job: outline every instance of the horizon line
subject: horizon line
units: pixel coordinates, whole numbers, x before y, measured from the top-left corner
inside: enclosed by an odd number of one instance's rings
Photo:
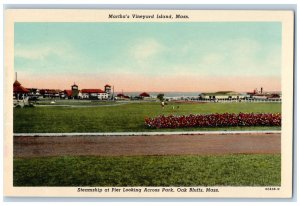
[[[242,93],[253,92],[253,90],[248,91],[230,90],[217,90],[213,91],[209,90],[211,91],[114,91],[114,93],[124,93],[122,94],[131,93],[141,93],[145,92],[150,93],[206,93],[223,92],[237,92]],[[40,88],[42,89],[31,87],[25,87],[28,89],[37,89],[41,90],[45,89],[54,90],[62,90],[62,91],[66,90],[70,90],[72,89],[67,89],[47,88]],[[280,90],[268,90],[264,92],[283,92]],[[81,88],[83,89],[79,89],[79,91],[85,89],[91,89],[89,88]]]

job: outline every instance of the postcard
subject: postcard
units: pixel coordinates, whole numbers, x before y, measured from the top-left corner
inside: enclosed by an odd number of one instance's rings
[[[293,11],[215,10],[158,10],[18,9],[7,9],[5,13],[5,84],[4,167],[5,181],[4,190],[5,196],[42,197],[115,197],[248,198],[292,198],[293,136],[293,78],[294,16]]]

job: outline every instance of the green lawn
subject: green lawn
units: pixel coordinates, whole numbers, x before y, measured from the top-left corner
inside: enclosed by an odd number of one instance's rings
[[[103,105],[112,105],[117,103],[113,101],[109,101],[91,100],[55,100],[55,103],[50,103],[54,101],[52,100],[48,100],[49,99],[45,100],[40,100],[33,104],[40,105],[68,105],[73,106],[82,105],[87,106],[92,105],[90,106]]]
[[[88,156],[82,157],[56,157],[21,159],[14,159],[14,165],[13,182],[14,186],[280,186],[281,182],[281,155],[245,155],[241,154],[239,155],[209,156],[146,156],[124,157],[92,157]]]
[[[144,119],[147,117],[153,117],[164,114],[164,115],[175,114],[175,115],[188,114],[229,113],[237,113],[241,112],[248,113],[281,113],[281,103],[214,103],[192,104],[185,103],[181,104],[176,103],[168,104],[163,110],[158,102],[148,102],[143,103],[131,103],[119,105],[91,107],[80,107],[76,108],[70,107],[46,107],[14,108],[14,133],[47,132],[126,132],[157,131],[157,129],[149,129],[144,126]],[[271,129],[279,130],[281,127],[251,127],[245,128],[234,127],[230,128],[204,128],[167,129],[160,129],[159,131],[194,130],[266,130]],[[173,105],[175,108],[173,111]]]

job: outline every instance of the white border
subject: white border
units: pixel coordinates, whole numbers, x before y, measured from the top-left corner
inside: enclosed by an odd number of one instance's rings
[[[289,107],[290,110],[292,107]],[[287,145],[290,146],[292,145]],[[28,187],[27,189],[29,189]],[[254,187],[253,189],[255,189]],[[276,197],[278,197],[277,195]],[[291,91],[292,91],[292,90],[291,89]],[[284,124],[284,123],[283,122],[283,124]],[[284,126],[283,125],[283,127],[284,127]]]

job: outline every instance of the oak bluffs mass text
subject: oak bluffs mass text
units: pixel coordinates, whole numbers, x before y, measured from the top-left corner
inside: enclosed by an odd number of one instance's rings
[[[189,15],[177,14],[175,16],[171,14],[152,14],[148,15],[134,14],[128,15],[130,14],[110,14],[109,13],[108,18],[113,19],[147,19],[181,19],[189,19]]]
[[[121,187],[103,188],[96,187],[92,188],[83,188],[79,187],[78,189],[77,187],[77,192],[99,192],[97,193],[108,192],[116,193],[127,192],[140,193],[145,192],[143,193],[152,192],[160,192],[164,193],[164,192],[168,193],[177,192],[192,192],[190,193],[197,192],[209,192],[213,193],[220,192],[219,189],[220,188],[213,188],[207,187],[203,188],[197,187],[193,187],[181,188],[183,187],[175,188],[168,187],[156,188],[146,188],[127,187],[119,188]]]

